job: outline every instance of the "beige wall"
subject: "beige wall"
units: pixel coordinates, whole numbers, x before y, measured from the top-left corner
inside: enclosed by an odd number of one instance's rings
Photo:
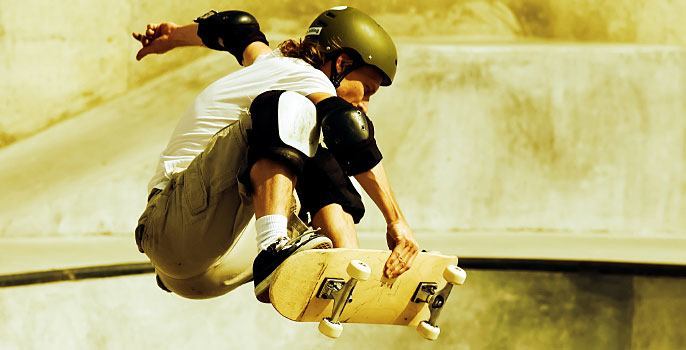
[[[149,79],[174,69],[204,55],[204,51],[182,51],[176,54],[157,58],[151,64],[141,65],[134,60],[136,45],[129,33],[134,30],[141,30],[148,21],[168,20],[186,22],[221,2],[217,1],[165,1],[163,6],[159,1],[89,1],[67,0],[58,4],[42,0],[0,1],[0,42],[1,52],[0,81],[0,145],[7,144],[101,104]]]
[[[155,58],[145,65],[137,64],[133,58],[136,46],[128,33],[142,28],[149,21],[168,20],[185,23],[208,9],[243,8],[257,15],[267,32],[298,36],[314,15],[323,8],[340,4],[336,1],[303,2],[299,1],[269,2],[265,3],[238,1],[165,1],[163,5],[156,1],[89,1],[67,0],[56,6],[44,0],[4,1],[0,3],[0,86],[0,146],[8,144],[102,103],[150,79],[206,54],[203,50],[184,50],[173,55]],[[567,41],[589,41],[683,45],[686,41],[686,25],[681,19],[686,12],[686,1],[602,1],[580,0],[562,2],[537,0],[471,1],[433,1],[420,6],[410,1],[373,2],[354,0],[348,3],[370,12],[396,36],[412,37],[420,41],[429,37],[457,37],[464,40],[489,41],[528,39],[545,39]]]
[[[579,1],[567,3],[532,1],[431,2],[431,6],[406,7],[407,2],[351,3],[372,12],[399,37],[400,57],[397,83],[375,96],[371,108],[394,186],[412,224],[420,231],[528,230],[554,232],[609,232],[626,234],[683,235],[685,198],[684,157],[685,70],[686,55],[681,45],[564,43],[590,37],[603,41],[633,41],[679,44],[678,38],[665,33],[679,26],[669,7],[644,4]],[[173,125],[194,95],[215,78],[239,66],[230,55],[188,48],[136,62],[133,58],[138,45],[128,36],[149,21],[167,19],[183,23],[207,8],[245,7],[261,18],[265,28],[281,35],[295,35],[321,7],[332,6],[333,2],[228,3],[221,7],[215,2],[173,2],[164,8],[153,2],[88,3],[70,2],[53,10],[39,2],[2,2],[2,45],[12,48],[3,56],[8,78],[0,81],[11,86],[0,98],[13,102],[1,105],[0,129],[7,140],[39,130],[60,118],[69,119],[36,138],[1,153],[0,160],[12,166],[2,171],[3,215],[0,219],[0,234],[9,236],[129,232],[144,203],[142,195],[157,153],[161,150]],[[447,34],[462,33],[464,38],[479,32],[481,40],[525,37],[556,38],[563,42],[466,43]],[[383,220],[369,202],[370,211],[361,228],[370,232],[384,227]],[[38,174],[49,163],[49,186],[24,174]],[[37,15],[22,20],[25,6],[35,6]],[[205,63],[178,68],[200,57],[210,57]],[[421,175],[422,183],[401,175],[410,171]],[[666,20],[658,26],[645,21],[660,17]],[[646,28],[653,28],[652,35],[634,35]],[[445,36],[442,40],[422,36],[433,33]],[[587,24],[590,29],[569,34]]]
[[[571,232],[683,236],[686,232],[685,106],[685,1],[573,0],[434,1],[413,6],[411,1],[354,1],[350,4],[369,11],[399,39],[402,61],[394,89],[380,92],[371,110],[396,193],[418,235],[487,230],[536,233]],[[135,63],[136,43],[128,36],[149,21],[166,20],[186,22],[209,8],[243,8],[254,12],[270,34],[297,35],[320,9],[339,1],[301,2],[173,1],[61,1],[59,7],[47,1],[0,1],[0,147],[0,175],[0,237],[60,236],[75,239],[88,235],[131,235],[136,219],[145,204],[145,187],[156,158],[181,112],[204,85],[238,66],[231,57],[191,48]],[[682,279],[475,270],[446,310],[443,339],[430,345],[405,328],[350,326],[337,344],[317,336],[314,325],[288,323],[267,306],[255,303],[247,286],[225,297],[201,302],[185,301],[157,290],[151,275],[92,281],[0,289],[0,348],[23,348],[35,346],[84,348],[232,346],[287,348],[295,340],[320,348],[416,348],[684,348],[684,284]],[[383,222],[372,206],[360,229],[382,236]],[[37,137],[24,138],[51,126]]]
[[[686,104],[683,97],[686,93],[686,52],[679,48],[663,47],[644,48],[631,45],[444,45],[406,44],[401,51],[398,79],[391,88],[374,97],[370,109],[385,157],[385,165],[394,182],[396,194],[408,210],[408,217],[419,231],[485,231],[582,232],[661,235],[684,235],[686,229],[685,154]],[[380,230],[386,225],[370,201],[366,203],[371,210],[363,225]]]

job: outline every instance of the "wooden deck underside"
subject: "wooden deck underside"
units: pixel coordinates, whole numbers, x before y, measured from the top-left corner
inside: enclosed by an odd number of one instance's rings
[[[314,250],[298,253],[284,262],[277,272],[270,290],[270,298],[275,309],[285,317],[295,321],[306,322],[317,322],[324,318],[331,316],[333,301],[315,298],[321,284],[325,278],[341,278],[347,281],[349,277],[345,271],[350,260],[362,260],[371,267],[372,272],[368,281],[358,282],[352,296],[353,301],[346,306],[341,317],[341,322],[354,323],[413,325],[429,318],[429,310],[425,303],[415,304],[410,300],[420,282],[436,282],[441,289],[446,283],[442,276],[445,266],[457,264],[457,257],[423,253],[419,254],[410,270],[394,280],[389,280],[382,276],[383,266],[391,251],[348,249],[330,249],[328,250]]]

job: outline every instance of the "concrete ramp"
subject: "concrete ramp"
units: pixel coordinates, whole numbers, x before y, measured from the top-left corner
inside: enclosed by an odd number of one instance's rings
[[[684,50],[678,47],[656,46],[607,45],[405,45],[397,85],[373,98],[371,112],[396,190],[411,222],[421,231],[479,231],[484,230],[581,233],[586,232],[637,235],[683,235],[686,226],[685,209],[686,179],[684,170],[686,142]],[[364,227],[383,228],[380,216],[373,216]]]
[[[188,67],[165,75],[124,95],[32,137],[0,150],[0,194],[0,236],[12,236],[16,237],[61,235],[68,236],[91,234],[132,233],[137,219],[145,203],[147,182],[152,175],[157,157],[166,144],[168,138],[182,113],[188,108],[198,92],[215,79],[229,71],[225,55],[213,55],[196,62]]]
[[[663,46],[607,45],[475,45],[402,42],[398,82],[372,99],[370,114],[376,125],[387,168],[404,211],[420,237],[435,233],[519,232],[524,233],[575,233],[682,238],[686,223],[684,216],[686,187],[684,161],[686,118],[684,65],[686,57],[682,48]],[[225,55],[212,55],[177,71],[172,72],[75,118],[0,151],[0,236],[130,234],[145,202],[145,188],[158,155],[177,121],[199,90],[228,71]],[[378,233],[385,227],[382,218],[368,200],[368,214],[360,226],[360,231]]]
[[[202,348],[207,349],[293,349],[295,344],[304,349],[355,349],[366,348],[399,350],[412,349],[543,349],[559,348],[580,349],[680,349],[686,344],[683,328],[686,306],[683,295],[686,290],[683,280],[592,274],[484,271],[472,270],[464,288],[455,289],[441,316],[441,337],[435,342],[427,342],[411,328],[373,325],[346,325],[340,339],[333,341],[319,334],[315,323],[295,323],[282,318],[271,306],[255,301],[250,286],[242,287],[223,297],[207,300],[187,300],[168,294],[157,288],[152,275],[147,275],[0,289],[0,349],[149,349],[153,348],[176,349]]]

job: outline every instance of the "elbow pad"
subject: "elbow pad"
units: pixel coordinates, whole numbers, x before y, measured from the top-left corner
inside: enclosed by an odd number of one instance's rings
[[[265,36],[261,31],[258,23],[254,16],[244,11],[227,11],[221,12],[211,11],[195,20],[198,25],[197,35],[201,38],[203,44],[209,48],[220,51],[227,51],[233,55],[238,61],[242,65],[244,51],[247,46],[254,42],[259,41],[269,45]]]
[[[331,151],[346,175],[351,176],[370,170],[383,159],[374,137],[374,128],[370,119],[361,111],[339,97],[330,97],[316,104],[318,118],[321,122],[323,138],[327,148]]]

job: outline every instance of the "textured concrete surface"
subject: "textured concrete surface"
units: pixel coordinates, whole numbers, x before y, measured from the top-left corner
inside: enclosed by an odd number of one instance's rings
[[[686,92],[683,65],[686,59],[683,50],[678,48],[604,45],[525,45],[503,46],[404,45],[405,62],[396,85],[373,98],[370,115],[374,118],[389,173],[413,175],[392,177],[401,203],[409,203],[408,218],[423,230],[525,229],[547,231],[647,234],[683,234],[686,223],[684,216],[684,164],[686,106],[682,97]],[[365,222],[370,227],[384,227],[378,215]]]
[[[422,249],[429,251],[448,251],[462,259],[509,259],[578,262],[621,263],[666,265],[686,267],[686,243],[684,239],[587,234],[561,234],[491,233],[483,232],[468,234],[418,232],[417,237]],[[68,268],[75,268],[149,262],[147,256],[139,253],[135,245],[134,239],[129,235],[114,235],[116,236],[1,238],[0,246],[0,275],[18,274]],[[360,232],[359,241],[361,248],[378,249],[386,249],[384,232]],[[253,247],[253,242],[249,240],[245,244]]]
[[[146,23],[167,20],[185,24],[209,9],[245,9],[257,15],[267,33],[300,37],[315,14],[325,8],[341,4],[334,0],[303,2],[294,0],[257,2],[204,0],[190,2],[178,0],[164,1],[94,1],[66,0],[55,6],[43,0],[0,2],[0,89],[0,146],[12,143],[118,96],[163,72],[177,68],[206,54],[203,50],[185,49],[173,55],[155,58],[145,66],[136,64],[132,54],[136,46],[129,36],[131,31],[143,29]],[[345,3],[372,13],[394,36],[449,38],[471,41],[495,41],[546,40],[572,42],[599,42],[683,45],[686,41],[684,18],[686,5],[683,1],[587,0],[558,1],[542,0],[437,0],[419,5],[407,0],[375,2],[352,0]],[[237,65],[231,58],[226,60],[227,64]]]
[[[684,154],[686,140],[684,55],[686,2],[680,1],[437,0],[420,6],[408,1],[373,2],[354,0],[349,4],[371,12],[400,41],[401,59],[397,84],[373,98],[371,111],[396,192],[417,235],[490,233],[571,235],[667,239],[686,239]],[[0,236],[27,239],[38,236],[74,240],[113,234],[128,240],[145,198],[145,184],[176,120],[201,88],[237,66],[232,57],[191,48],[135,63],[136,44],[128,35],[151,21],[170,20],[185,23],[207,9],[243,8],[256,14],[271,37],[299,36],[314,14],[338,1],[299,2],[185,1],[62,1],[59,6],[39,0],[0,2],[0,144],[0,181]],[[209,348],[285,348],[304,338],[303,348],[358,348],[369,345],[391,349],[441,348],[476,349],[678,349],[686,347],[684,281],[680,279],[601,275],[471,271],[468,284],[449,305],[442,339],[432,345],[418,338],[412,329],[352,326],[337,343],[319,337],[315,325],[294,324],[280,318],[269,306],[256,304],[248,286],[222,298],[199,302],[168,296],[156,288],[151,275],[0,289],[0,348],[191,348],[202,344]],[[378,235],[383,223],[372,208],[360,229]],[[599,248],[589,239],[588,252]],[[105,253],[91,261],[113,258]]]
[[[202,301],[183,300],[158,290],[151,275],[72,282],[0,289],[0,349],[147,349],[152,348],[187,349],[201,346],[206,349],[286,349],[298,344],[298,348],[355,349],[370,347],[381,349],[618,349],[680,349],[686,345],[682,324],[686,306],[680,296],[686,287],[684,280],[643,278],[634,283],[632,277],[547,273],[470,271],[468,284],[455,290],[442,315],[442,334],[438,341],[431,343],[421,338],[411,327],[347,325],[340,339],[333,341],[319,334],[314,323],[300,324],[283,319],[270,306],[255,302],[250,286],[243,287],[224,297]]]
[[[40,239],[33,238],[15,239],[0,239],[0,249],[3,253],[0,257],[0,276],[62,269],[125,264],[149,263],[147,256],[139,253],[133,239],[127,236],[118,236],[116,237],[56,237]]]
[[[686,58],[681,48],[657,46],[577,45],[455,45],[402,42],[400,55],[405,58],[396,84],[373,98],[369,109],[396,193],[410,221],[418,232],[473,232],[490,231],[615,234],[684,237],[686,181],[684,157],[686,119],[684,65]],[[64,235],[132,232],[145,201],[145,186],[153,170],[155,159],[166,143],[173,126],[199,90],[232,68],[224,65],[226,57],[213,55],[180,69],[24,141],[12,145],[0,151],[0,236]],[[386,227],[376,209],[371,204],[360,230],[376,232]]]
[[[634,319],[632,324],[633,330],[632,347],[636,349],[678,349],[686,347],[686,302],[686,285],[683,280],[667,278],[634,278],[634,292],[635,302],[633,306]]]
[[[196,93],[219,76],[219,70],[206,69],[208,61],[199,61],[195,69],[183,70],[165,76],[140,89],[136,89],[121,97],[57,125],[42,133],[4,148],[0,153],[2,173],[6,180],[0,187],[3,197],[0,206],[4,208],[0,218],[2,230],[15,236],[58,235],[116,232],[133,232],[138,215],[133,212],[139,211],[145,203],[146,184],[156,161],[181,113],[189,106]],[[225,57],[215,57],[219,63]]]

